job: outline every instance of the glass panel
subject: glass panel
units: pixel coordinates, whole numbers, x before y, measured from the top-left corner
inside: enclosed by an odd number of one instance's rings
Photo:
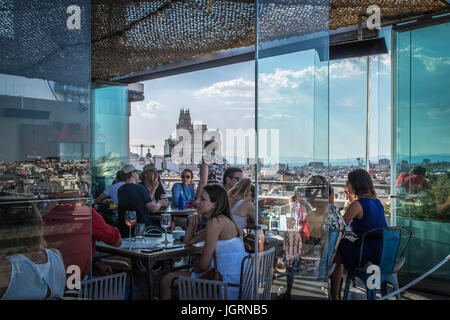
[[[258,140],[258,157],[264,163],[258,166],[257,181],[260,214],[266,228],[265,239],[276,246],[277,270],[281,271],[285,266],[289,273],[287,284],[275,282],[279,293],[290,294],[294,272],[300,270],[301,275],[319,277],[322,250],[328,235],[324,224],[328,206],[328,55],[328,1],[318,1],[313,5],[303,1],[259,1],[257,20],[257,85],[256,124]],[[309,232],[301,233],[308,211]]]
[[[94,188],[92,196],[97,197],[108,186],[115,180],[117,171],[121,169],[128,161],[129,143],[128,139],[129,125],[128,89],[127,86],[115,85],[96,82],[92,91],[92,146],[93,184]]]
[[[347,173],[344,176],[354,168],[365,168],[366,142],[367,86],[367,58],[354,58],[352,59],[338,60],[330,63],[330,161],[332,166],[338,166]],[[346,181],[337,181],[343,183]]]
[[[396,166],[396,193],[398,197],[397,216],[397,224],[411,228],[414,234],[408,254],[408,259],[403,271],[412,274],[423,274],[447,256],[450,245],[448,234],[450,215],[450,195],[449,180],[450,156],[448,151],[450,144],[450,134],[447,123],[450,123],[449,94],[447,89],[450,84],[449,76],[450,68],[450,53],[448,40],[449,34],[449,24],[444,24],[396,34],[396,89],[395,93],[396,109],[396,129],[397,149],[395,154]],[[450,266],[446,265],[430,276],[449,279]]]
[[[9,0],[0,2],[0,134],[2,138],[0,151],[0,255],[14,255],[22,253],[29,257],[33,254],[42,255],[41,247],[56,248],[61,252],[65,266],[75,265],[76,271],[69,271],[79,280],[90,271],[91,211],[88,200],[91,196],[90,159],[89,155],[90,85],[90,1],[78,0],[50,2],[46,1],[21,1]],[[26,295],[33,291],[25,287],[20,296],[7,296],[14,299],[46,298]],[[25,228],[34,228],[37,237],[30,237],[30,230]],[[73,226],[74,216],[80,218],[78,226]],[[52,265],[52,272],[58,269],[56,263]],[[65,269],[59,279],[65,278]]]
[[[372,176],[376,192],[384,207],[387,219],[390,214],[390,183],[391,141],[391,48],[390,44],[391,32],[391,28],[385,28],[380,30],[381,36],[384,36],[389,53],[370,57],[369,102],[369,144],[370,166],[370,172]]]

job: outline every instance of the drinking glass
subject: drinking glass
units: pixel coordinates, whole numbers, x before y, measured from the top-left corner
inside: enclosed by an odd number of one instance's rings
[[[166,194],[161,194],[161,200],[167,199],[168,202],[168,195]],[[169,207],[166,206],[161,206],[161,210],[165,210]]]
[[[135,231],[136,238],[137,240],[141,240],[143,239],[145,240],[144,234],[146,229],[145,223],[138,223],[137,222]]]
[[[125,223],[129,228],[129,238],[128,240],[132,241],[131,232],[131,228],[136,222],[136,212],[134,211],[126,211],[125,216]]]
[[[167,239],[167,229],[170,228],[171,224],[171,215],[167,213],[163,214],[161,214],[161,218],[160,223],[161,227],[164,229],[165,233],[165,241],[162,243],[165,245],[169,244],[168,240]]]

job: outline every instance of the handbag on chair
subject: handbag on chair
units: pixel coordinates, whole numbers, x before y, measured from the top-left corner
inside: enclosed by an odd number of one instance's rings
[[[213,254],[214,264],[214,268],[213,268],[209,270],[201,276],[198,278],[208,280],[221,281],[223,280],[222,276],[218,270],[217,265],[217,260],[215,250]]]

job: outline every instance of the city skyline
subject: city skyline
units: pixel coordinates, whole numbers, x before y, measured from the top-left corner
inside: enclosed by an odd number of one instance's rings
[[[365,123],[359,120],[365,119],[365,94],[357,94],[351,100],[345,90],[352,87],[361,88],[361,82],[365,82],[365,60],[360,58],[330,63],[330,95],[334,95],[331,100],[329,124],[314,114],[317,93],[315,88],[320,88],[327,79],[325,66],[315,66],[316,53],[312,50],[267,59],[260,64],[259,87],[258,124],[259,130],[279,130],[279,148],[280,162],[304,162],[327,159],[328,152],[331,161],[337,160],[351,162],[358,157],[365,157]],[[144,82],[145,101],[133,103],[130,121],[130,142],[134,145],[142,144],[155,145],[151,153],[163,155],[164,141],[170,135],[174,136],[179,109],[185,108],[190,110],[193,123],[201,123],[224,132],[228,130],[255,130],[254,62],[246,62],[228,66],[188,73]],[[385,119],[390,113],[389,96],[377,97],[376,104],[380,106],[375,115],[379,125],[372,127],[370,144],[371,158],[390,158],[390,122]],[[372,62],[388,68],[391,64],[386,56]],[[351,123],[359,125],[346,126],[346,130],[340,130],[340,123]],[[225,157],[233,159],[235,154],[226,153],[227,148],[223,148]],[[348,136],[352,136],[355,143],[350,145],[346,141]],[[329,131],[316,131],[329,126]],[[241,163],[246,157],[241,157]]]

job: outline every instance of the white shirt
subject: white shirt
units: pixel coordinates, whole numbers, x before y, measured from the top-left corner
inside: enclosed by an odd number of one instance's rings
[[[42,264],[37,264],[21,254],[7,256],[6,259],[11,263],[12,269],[9,285],[7,289],[1,298],[3,300],[17,300],[40,299],[45,299],[48,289],[50,289],[50,294],[48,299],[62,298],[64,294],[66,275],[64,264],[60,256],[55,252],[49,249],[45,249],[47,256],[47,262]]]
[[[116,183],[107,187],[103,193],[109,197],[111,198],[114,203],[118,204],[118,189],[126,183],[124,182],[119,182],[117,183]]]

